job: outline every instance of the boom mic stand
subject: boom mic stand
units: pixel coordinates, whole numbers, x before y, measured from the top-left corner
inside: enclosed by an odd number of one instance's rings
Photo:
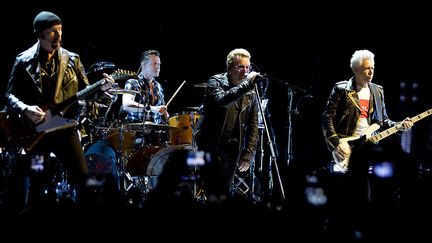
[[[287,114],[287,142],[286,155],[287,165],[288,167],[290,163],[293,159],[292,144],[292,119],[291,114],[292,116],[293,97],[295,92],[298,91],[296,92],[306,93],[306,90],[303,89],[280,79],[267,75],[265,75],[267,78],[278,82],[284,84],[287,88],[288,97]]]
[[[287,112],[287,138],[287,142],[286,157],[287,165],[288,167],[293,158],[292,145],[292,111],[291,113],[293,102],[293,98],[294,94],[293,90],[289,87],[287,87],[287,91],[288,95],[287,94],[288,99]]]

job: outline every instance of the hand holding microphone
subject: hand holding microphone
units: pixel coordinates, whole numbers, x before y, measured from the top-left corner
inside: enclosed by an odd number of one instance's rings
[[[268,78],[266,74],[260,73],[259,72],[255,79],[258,80],[264,80]]]
[[[250,81],[255,81],[259,80],[266,79],[266,75],[258,72],[252,71],[251,72],[247,74],[247,79],[252,80]]]
[[[248,73],[244,79],[244,82],[240,85],[243,87],[249,90],[254,88],[254,84],[257,83],[258,80],[262,79],[263,75],[257,72],[253,71],[252,71]]]

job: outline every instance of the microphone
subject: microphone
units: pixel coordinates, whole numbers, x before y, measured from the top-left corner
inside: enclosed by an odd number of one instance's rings
[[[145,121],[152,121],[151,108],[150,104],[148,103],[146,103],[144,109],[144,114],[145,112],[144,118],[145,116]]]
[[[145,111],[147,112],[151,111],[151,107],[147,102],[145,106]]]
[[[268,75],[267,74],[259,73],[256,75],[256,79],[267,79],[268,77]]]
[[[267,79],[268,77],[268,75],[266,74],[261,73],[261,72],[260,68],[255,64],[256,63],[250,62],[251,67],[252,67],[251,71],[256,72],[259,74],[255,77],[258,79]]]
[[[111,99],[112,102],[118,101],[117,100],[118,97],[117,94],[114,94],[112,95],[105,91],[104,90],[104,94],[110,99]]]
[[[85,106],[86,104],[85,100],[78,100],[78,105],[81,106]]]

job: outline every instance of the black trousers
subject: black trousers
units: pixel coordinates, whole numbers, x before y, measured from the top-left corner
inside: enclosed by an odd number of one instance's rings
[[[11,206],[14,207],[14,211],[20,212],[24,208],[28,207],[33,208],[47,207],[51,206],[47,200],[54,201],[55,193],[54,178],[59,176],[59,167],[66,172],[68,183],[74,188],[76,188],[76,200],[82,200],[82,196],[89,173],[87,163],[85,159],[79,136],[74,128],[70,128],[46,134],[38,143],[33,150],[24,155],[17,156],[16,161],[16,172],[13,176],[10,187],[11,201]],[[52,152],[56,157],[49,156]]]
[[[219,197],[223,195],[229,198],[232,194],[232,186],[234,179],[235,172],[237,168],[238,159],[239,155],[238,148],[238,143],[226,143],[221,149],[217,149],[215,152],[211,153],[211,160],[207,162],[203,172],[204,180],[204,190],[207,195],[214,195]]]

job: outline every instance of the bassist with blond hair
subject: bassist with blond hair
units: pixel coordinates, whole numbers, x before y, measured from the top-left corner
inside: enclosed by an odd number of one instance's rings
[[[368,177],[370,149],[370,143],[366,143],[361,146],[353,146],[350,142],[363,137],[367,140],[371,134],[379,129],[385,129],[393,127],[398,131],[406,131],[414,125],[409,117],[400,122],[396,122],[389,119],[385,105],[383,87],[372,82],[375,70],[374,54],[368,50],[359,50],[354,52],[351,59],[351,66],[354,76],[348,80],[338,82],[334,85],[326,104],[323,114],[322,128],[327,146],[332,153],[332,160],[329,167],[332,176],[329,193],[329,201],[331,205],[333,218],[328,222],[342,232],[346,232],[348,238],[352,236],[357,232],[363,233],[365,229],[370,198],[370,191]]]

